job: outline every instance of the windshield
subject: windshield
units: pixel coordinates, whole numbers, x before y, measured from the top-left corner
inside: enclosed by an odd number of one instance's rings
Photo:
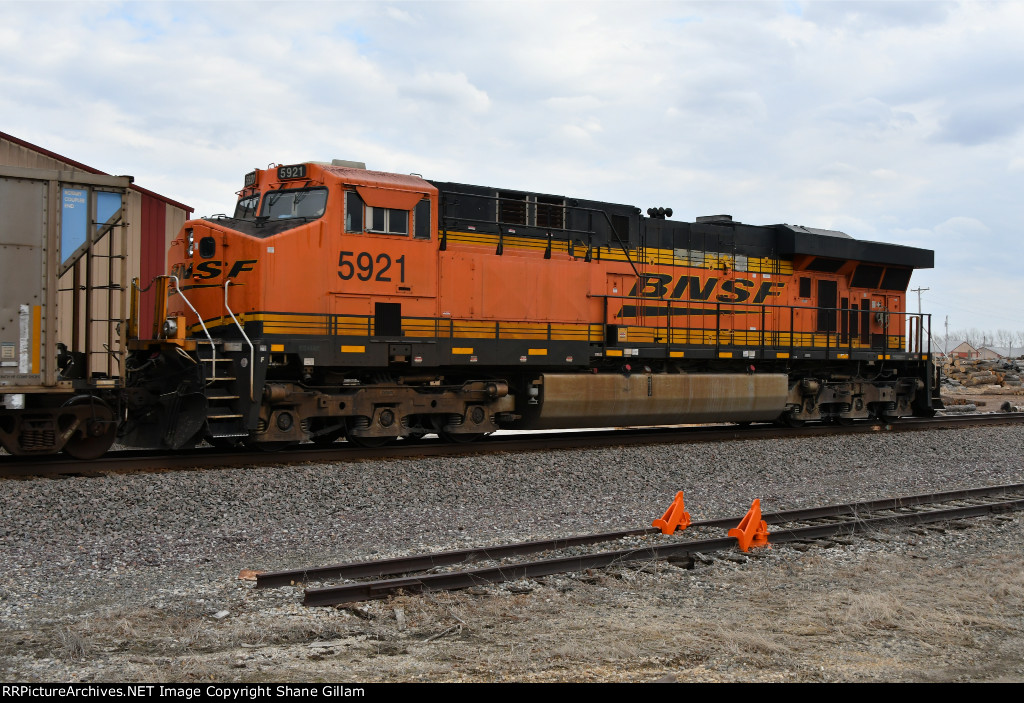
[[[269,192],[264,199],[260,215],[273,220],[296,218],[306,218],[313,219],[321,217],[325,211],[327,196],[327,188],[312,188],[310,189],[299,189]]]
[[[237,202],[234,214],[234,218],[239,219],[255,219],[260,197],[258,193],[241,199]]]

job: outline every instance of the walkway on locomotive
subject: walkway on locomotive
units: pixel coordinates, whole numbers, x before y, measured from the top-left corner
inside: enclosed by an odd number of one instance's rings
[[[642,215],[633,206],[450,183],[431,183],[420,178],[309,163],[250,173],[233,217],[189,223],[169,255],[186,296],[202,311],[207,325],[230,335],[232,323],[223,303],[225,279],[231,279],[230,301],[249,335],[269,341],[272,352],[315,353],[318,365],[375,366],[397,361],[426,366],[449,364],[583,366],[600,357],[638,357],[648,359],[921,359],[927,353],[928,321],[905,311],[905,293],[913,269],[932,266],[931,251],[855,240],[842,233],[781,225],[754,227],[720,216],[691,224]],[[189,334],[202,333],[192,316]]]

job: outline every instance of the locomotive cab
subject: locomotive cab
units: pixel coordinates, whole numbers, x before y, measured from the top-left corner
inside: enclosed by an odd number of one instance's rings
[[[135,370],[131,392],[132,421],[125,436],[135,444],[179,447],[204,439],[216,444],[331,441],[343,435],[365,443],[434,431],[469,439],[497,429],[495,414],[512,409],[506,385],[480,382],[463,373],[447,378],[436,368],[450,357],[435,343],[440,312],[438,300],[437,189],[419,177],[373,172],[347,162],[284,166],[248,174],[233,214],[188,222],[171,246],[166,291],[152,340],[136,342]]]

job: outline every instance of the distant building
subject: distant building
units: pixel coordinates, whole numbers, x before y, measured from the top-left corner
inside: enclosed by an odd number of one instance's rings
[[[979,351],[967,342],[964,341],[949,351],[949,358],[974,359],[979,359]]]
[[[1021,348],[1012,348],[996,346],[989,346],[979,348],[979,358],[989,360],[1004,358],[1013,358],[1021,354]]]

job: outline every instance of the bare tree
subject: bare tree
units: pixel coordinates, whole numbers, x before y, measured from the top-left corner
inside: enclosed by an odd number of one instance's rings
[[[961,329],[951,331],[949,341],[950,351],[961,343],[966,342],[976,349],[979,345],[979,341],[982,337],[980,332],[974,328],[969,329]]]
[[[1015,341],[1017,335],[1013,331],[1000,329],[996,333],[996,338],[1000,347],[1004,347],[1006,349],[1008,358],[1013,358],[1013,349]]]

